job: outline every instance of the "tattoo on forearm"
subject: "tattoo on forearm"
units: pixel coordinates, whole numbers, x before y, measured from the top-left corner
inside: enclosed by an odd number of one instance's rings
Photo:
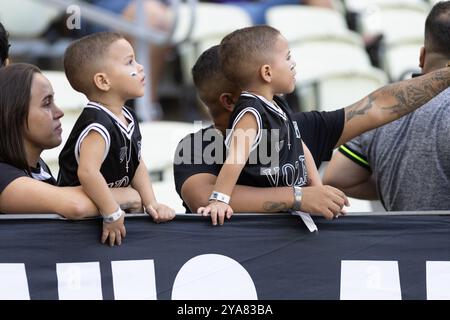
[[[418,78],[394,84],[380,89],[380,94],[387,94],[395,97],[396,102],[389,106],[383,106],[382,109],[390,112],[391,113],[402,115],[412,111],[425,104],[435,96],[450,86],[450,69],[443,70],[440,70]],[[383,88],[385,92],[381,92]]]
[[[268,202],[264,202],[263,207],[264,211],[267,212],[278,212],[287,211],[289,208],[286,203],[282,202],[276,202],[266,201]]]
[[[400,116],[412,111],[425,104],[435,96],[450,86],[450,68],[439,70],[417,78],[392,84],[384,87],[374,92],[367,97],[346,108],[346,120],[347,122],[357,116],[364,115],[375,106],[390,113]]]
[[[363,115],[369,110],[373,107],[373,103],[374,99],[373,94],[370,94],[369,96],[362,100],[354,104],[349,107],[346,113],[346,121],[350,121],[353,118],[358,115]]]

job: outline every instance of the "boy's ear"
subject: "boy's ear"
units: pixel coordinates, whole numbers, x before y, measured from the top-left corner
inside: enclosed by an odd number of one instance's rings
[[[222,93],[219,97],[220,104],[227,110],[231,112],[235,109],[234,108],[236,102],[232,94],[230,93]]]
[[[106,74],[104,73],[96,73],[94,76],[94,83],[97,88],[102,91],[109,91],[110,87],[110,82]]]
[[[270,65],[266,64],[262,66],[261,65],[260,72],[261,77],[265,82],[270,83],[272,79],[272,75],[271,73],[272,71]]]

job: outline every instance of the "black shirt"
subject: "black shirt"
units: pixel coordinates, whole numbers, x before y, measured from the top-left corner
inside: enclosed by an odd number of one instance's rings
[[[123,113],[129,122],[127,127],[112,113],[109,110],[97,103],[89,102],[76,122],[64,147],[59,157],[59,165],[60,169],[58,177],[58,185],[63,186],[75,186],[80,185],[77,173],[81,142],[86,137],[90,130],[94,130],[101,134],[105,140],[106,146],[104,158],[100,171],[110,188],[126,187],[130,184],[139,165],[141,153],[141,135],[135,114],[129,108],[123,107]]]
[[[301,141],[301,136],[298,125],[285,101],[277,96],[274,97],[274,102],[270,102],[263,97],[245,92],[241,95],[231,114],[227,134],[225,142],[226,147],[229,148],[235,126],[245,113],[252,113],[256,118],[258,129],[257,135],[248,160],[240,174],[237,184],[259,187],[267,187],[290,186],[296,185],[302,186],[307,184],[307,173],[304,153]]]
[[[176,190],[181,199],[181,187],[188,178],[196,174],[203,173],[208,173],[216,176],[219,174],[221,167],[226,155],[224,143],[224,139],[219,131],[210,126],[188,135],[179,142],[175,155],[174,162],[174,175]],[[345,113],[343,108],[338,110],[329,112],[325,111],[321,112],[316,111],[295,113],[293,117],[297,122],[301,135],[302,139],[311,152],[317,167],[324,161],[330,160],[332,155],[333,150],[342,133],[345,119]],[[188,206],[183,202],[184,207],[190,212]]]
[[[0,162],[0,193],[2,193],[7,186],[12,182],[18,178],[23,177],[29,177],[41,181],[54,185],[57,183],[53,177],[49,168],[42,159],[40,159],[36,168],[30,168],[31,172],[31,176],[24,170],[19,169],[13,166],[6,163]]]

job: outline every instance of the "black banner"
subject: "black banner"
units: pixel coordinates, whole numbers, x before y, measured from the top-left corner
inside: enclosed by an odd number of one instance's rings
[[[450,260],[450,216],[376,216],[344,217],[331,221],[314,218],[320,232],[310,233],[298,217],[282,215],[278,216],[235,216],[220,227],[213,227],[207,218],[179,215],[173,222],[155,225],[149,217],[130,217],[126,219],[127,236],[120,247],[109,247],[100,243],[101,220],[73,221],[43,220],[2,220],[0,226],[0,298],[27,299],[27,291],[30,299],[154,299],[159,300],[182,299],[243,299],[248,300],[309,299],[449,299],[450,286],[445,287],[450,278],[447,264]]]

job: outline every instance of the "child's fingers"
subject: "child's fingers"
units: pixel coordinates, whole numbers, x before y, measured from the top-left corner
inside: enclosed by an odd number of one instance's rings
[[[215,208],[212,208],[210,213],[211,217],[212,223],[214,226],[217,225],[217,208],[213,207]]]
[[[117,245],[121,245],[121,241],[122,239],[121,234],[121,230],[119,229],[117,230],[115,230],[115,238]]]
[[[227,220],[228,219],[230,219],[233,214],[233,209],[230,207],[228,207],[226,211]]]
[[[152,206],[148,206],[147,209],[149,214],[151,215],[155,222],[158,222],[159,218],[159,214],[158,213]]]
[[[108,230],[104,228],[102,232],[101,241],[101,242],[103,245],[106,241],[108,237],[109,233],[109,231]]]
[[[112,248],[114,246],[115,242],[116,236],[114,232],[110,232],[109,235],[109,244]]]
[[[122,238],[125,238],[126,234],[126,229],[124,224],[121,228],[121,232]]]
[[[219,209],[218,213],[218,217],[219,225],[223,225],[225,216],[225,211],[221,209]]]

